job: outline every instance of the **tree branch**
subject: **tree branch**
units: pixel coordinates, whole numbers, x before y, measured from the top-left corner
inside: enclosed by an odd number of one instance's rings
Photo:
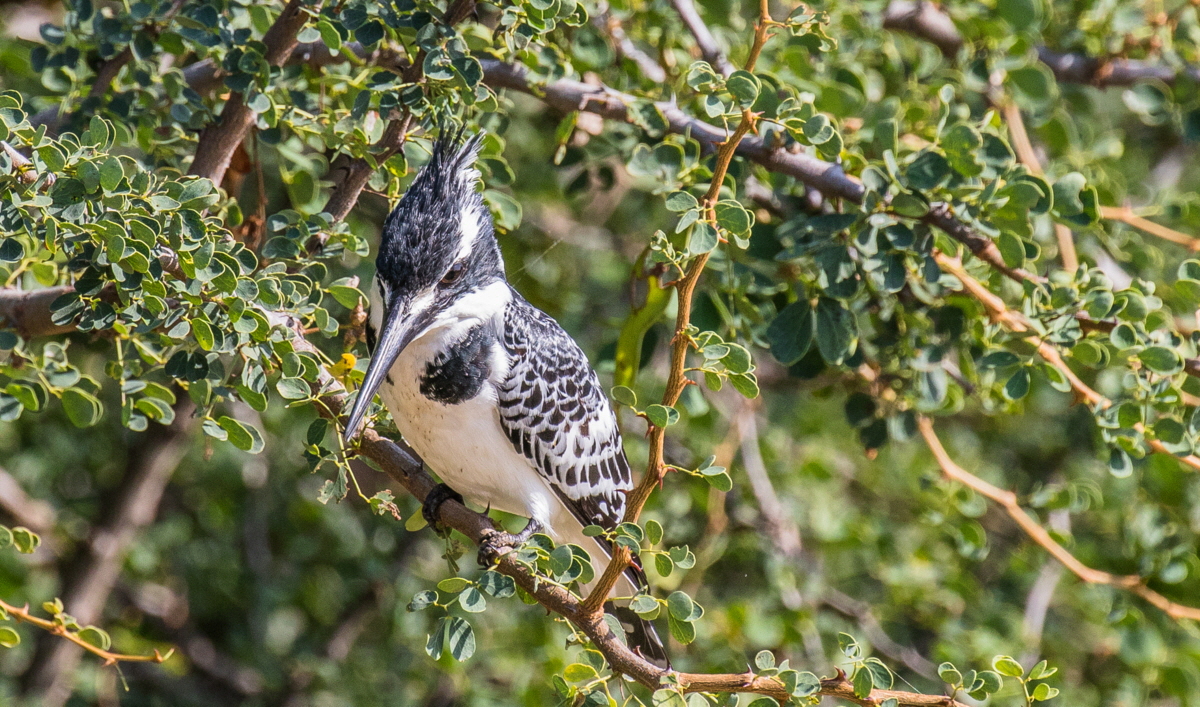
[[[59,637],[100,658],[105,666],[111,666],[121,662],[146,662],[161,663],[170,658],[174,651],[170,650],[164,655],[155,649],[153,655],[131,655],[112,652],[89,643],[78,635],[78,633],[67,629],[62,624],[35,616],[29,610],[29,606],[18,607],[0,600],[0,610],[19,621],[31,624],[53,635]]]
[[[946,478],[959,482],[1000,506],[1035,543],[1041,546],[1065,567],[1084,582],[1112,586],[1127,590],[1141,597],[1174,618],[1200,620],[1200,608],[1190,607],[1173,602],[1146,586],[1146,578],[1135,575],[1116,575],[1086,566],[1055,540],[1045,528],[1022,508],[1015,493],[997,487],[966,471],[952,460],[934,431],[931,420],[921,415],[918,419],[918,428]]]
[[[246,103],[246,97],[241,93],[233,93],[226,102],[218,121],[207,126],[201,134],[190,169],[191,174],[209,178],[215,183],[220,183],[236,149],[245,138],[255,119],[255,114]],[[262,39],[266,47],[265,59],[272,66],[281,66],[291,55],[298,43],[297,35],[307,22],[310,10],[306,8],[302,0],[289,0],[287,5]]]
[[[1178,69],[1168,66],[1124,58],[1108,59],[1098,58],[1079,53],[1061,52],[1043,46],[1037,48],[1038,59],[1048,67],[1060,83],[1088,84],[1101,88],[1128,86],[1147,80],[1157,80],[1171,85],[1183,78],[1193,83],[1200,82],[1200,67],[1188,66]],[[936,3],[925,0],[893,0],[885,11],[883,21],[884,28],[904,32],[935,45],[947,58],[954,58],[965,42],[953,21]]]
[[[701,17],[692,0],[671,0],[672,5],[695,40],[702,57],[706,61],[715,69],[724,76],[728,77],[734,70],[709,29]]]
[[[1122,207],[1100,206],[1100,214],[1102,218],[1122,222],[1132,227],[1152,235],[1185,247],[1194,252],[1200,251],[1200,239],[1151,221],[1135,214],[1130,207]]]

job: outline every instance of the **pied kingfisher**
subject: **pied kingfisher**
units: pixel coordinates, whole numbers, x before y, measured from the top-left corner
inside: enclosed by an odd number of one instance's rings
[[[384,223],[370,298],[367,339],[373,356],[346,427],[347,440],[354,437],[377,390],[404,439],[445,482],[427,499],[422,512],[433,525],[438,505],[452,497],[529,518],[520,534],[495,533],[484,538],[481,559],[499,547],[520,545],[536,532],[544,532],[560,543],[575,543],[588,551],[599,574],[610,555],[608,541],[583,535],[584,526],[595,524],[610,530],[621,521],[632,478],[615,415],[588,360],[577,344],[553,319],[528,303],[507,282],[491,216],[476,188],[480,176],[475,166],[481,135],[462,143],[457,136],[439,138],[430,159]],[[607,608],[623,622],[631,643],[649,659],[664,663],[667,654],[652,624],[609,601]],[[634,565],[614,588],[613,596],[630,597],[646,587],[645,574]]]

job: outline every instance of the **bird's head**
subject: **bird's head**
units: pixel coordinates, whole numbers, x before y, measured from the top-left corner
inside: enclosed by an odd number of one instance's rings
[[[476,188],[480,176],[475,166],[482,134],[477,134],[464,142],[456,135],[444,136],[435,143],[431,157],[384,223],[376,264],[376,275],[370,291],[371,309],[367,332],[372,359],[347,425],[346,439],[355,437],[368,406],[387,373],[403,350],[413,341],[440,322],[462,298],[504,279],[503,265],[490,214]]]

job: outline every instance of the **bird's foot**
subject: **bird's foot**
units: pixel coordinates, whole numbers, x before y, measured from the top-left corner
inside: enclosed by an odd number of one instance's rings
[[[444,530],[437,520],[441,505],[447,501],[454,500],[460,503],[464,503],[463,496],[443,483],[439,483],[427,495],[422,505],[422,516],[435,531],[440,533]]]
[[[502,550],[519,548],[535,534],[543,530],[543,526],[536,519],[530,519],[525,528],[520,532],[515,534],[497,530],[486,531],[481,537],[477,560],[481,567],[491,567],[497,564],[502,554]]]

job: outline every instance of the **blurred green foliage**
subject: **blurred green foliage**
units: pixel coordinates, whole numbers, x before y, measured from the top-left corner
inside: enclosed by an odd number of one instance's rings
[[[616,541],[639,547],[654,590],[633,608],[669,624],[675,668],[778,676],[805,703],[817,676],[844,670],[861,697],[873,687],[976,696],[995,704],[1200,705],[1200,633],[1126,591],[1077,581],[987,499],[943,477],[916,433],[917,415],[930,414],[959,465],[1009,491],[1086,566],[1144,580],[1169,600],[1200,607],[1200,473],[1177,460],[1200,449],[1200,381],[1187,373],[1199,350],[1200,263],[1190,250],[1101,217],[1101,206],[1128,206],[1187,234],[1200,232],[1194,141],[1200,136],[1199,15],[1191,2],[947,2],[963,46],[946,53],[913,32],[884,27],[885,1],[770,5],[780,26],[754,72],[723,73],[701,55],[671,4],[550,0],[479,6],[454,27],[439,22],[448,7],[422,0],[304,5],[303,47],[273,67],[266,38],[283,5],[216,0],[116,3],[70,0],[34,38],[0,40],[0,134],[15,150],[0,156],[0,297],[58,286],[52,323],[75,332],[26,338],[19,320],[0,329],[0,538],[28,555],[0,551],[0,599],[68,612],[108,541],[120,548],[89,639],[128,654],[177,647],[169,662],[108,668],[89,658],[66,670],[51,659],[62,639],[10,622],[1,626],[0,703],[42,705],[49,680],[68,685],[69,704],[179,705],[606,704],[649,695],[614,678],[601,657],[495,573],[447,569],[465,548],[421,528],[417,503],[361,462],[345,460],[336,431],[314,413],[320,367],[353,384],[363,374],[360,297],[383,216],[426,158],[431,137],[454,123],[488,131],[479,163],[512,284],[577,338],[622,405],[668,431],[666,460],[674,470],[637,525],[618,530]],[[825,160],[862,181],[861,205],[738,157],[709,222],[699,201],[713,173],[713,156],[694,135],[671,133],[665,101],[712,125],[731,128],[749,107],[762,143]],[[977,259],[968,266],[1113,406],[1077,404],[1069,381],[938,268],[934,255],[964,250],[925,219],[939,203],[995,246],[1002,263],[1046,278],[1017,284]],[[584,78],[630,94],[627,122],[553,111],[535,97],[489,83],[483,61],[519,63],[533,84]],[[712,257],[694,301],[690,386],[676,407],[659,406],[677,305],[662,287],[704,252]],[[223,179],[188,176],[192,156],[234,93],[252,110],[252,129]],[[1068,80],[1038,58],[1044,52],[1082,52],[1096,61],[1132,59],[1167,71],[1107,89]],[[711,0],[698,8],[735,67],[748,55],[756,6]],[[170,431],[182,445],[143,521],[121,525],[123,506]],[[355,209],[339,223],[324,210],[348,160],[364,160],[372,175]],[[522,559],[566,583],[597,570],[568,550],[531,545]],[[999,107],[1014,101],[1042,157],[1044,176],[1019,163]],[[298,353],[273,316],[293,315],[323,354]],[[622,410],[630,459],[646,459],[645,421]],[[1053,226],[1072,228],[1083,265],[1064,271]],[[392,155],[377,147],[401,120],[409,139]],[[666,72],[665,83],[645,74],[629,46]],[[34,4],[8,6],[9,25],[42,9]]]

